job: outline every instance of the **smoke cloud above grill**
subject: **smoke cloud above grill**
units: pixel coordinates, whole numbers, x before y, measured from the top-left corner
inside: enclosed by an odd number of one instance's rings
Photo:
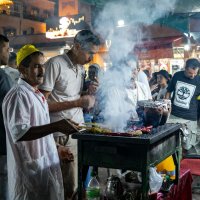
[[[132,69],[136,67],[136,61],[131,67],[127,67],[124,61],[130,55],[134,56],[133,50],[135,45],[140,42],[145,35],[144,35],[142,27],[153,24],[155,20],[173,11],[177,0],[128,0],[124,1],[120,1],[114,1],[106,4],[104,8],[97,18],[96,23],[96,30],[104,40],[111,40],[111,46],[109,50],[109,54],[112,65],[100,78],[100,91],[102,104],[101,111],[101,115],[103,115],[106,125],[116,131],[123,131],[126,126],[127,122],[131,115],[135,115],[133,106],[127,100],[126,89],[130,83]]]

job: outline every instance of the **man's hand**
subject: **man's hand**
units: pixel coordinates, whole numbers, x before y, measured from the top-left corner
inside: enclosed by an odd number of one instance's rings
[[[69,136],[71,134],[78,132],[78,124],[72,121],[72,120],[63,119],[59,121],[58,120],[57,124],[59,131],[60,132],[61,132],[67,136]]]
[[[58,148],[58,152],[60,160],[67,162],[69,162],[74,161],[74,157],[72,153],[69,149],[70,148],[64,147],[66,146],[59,145]]]
[[[95,97],[91,95],[85,95],[83,96],[79,99],[81,107],[89,110],[90,109],[94,107],[95,103]]]

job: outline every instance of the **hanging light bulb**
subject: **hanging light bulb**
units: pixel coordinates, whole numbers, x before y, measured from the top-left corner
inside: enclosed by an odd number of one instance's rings
[[[185,51],[189,51],[191,48],[191,46],[189,44],[185,44],[187,45],[184,45],[184,49]]]

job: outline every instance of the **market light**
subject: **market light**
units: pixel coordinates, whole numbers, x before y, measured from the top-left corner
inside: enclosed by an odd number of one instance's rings
[[[125,25],[125,24],[124,20],[118,20],[117,25],[118,23],[118,27],[124,27]]]
[[[0,6],[8,6],[13,4],[13,1],[11,0],[0,0]]]
[[[10,12],[10,6],[13,5],[13,1],[11,0],[0,0],[0,12],[3,13],[5,12],[8,13]]]
[[[189,44],[185,44],[187,45],[184,45],[184,49],[185,51],[189,51],[191,48],[191,46]]]

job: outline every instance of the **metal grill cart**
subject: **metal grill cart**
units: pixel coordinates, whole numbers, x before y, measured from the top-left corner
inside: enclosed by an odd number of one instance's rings
[[[82,172],[83,166],[92,166],[110,168],[131,170],[138,171],[142,172],[142,200],[148,199],[149,181],[148,183],[149,173],[149,167],[156,165],[172,154],[176,168],[176,176],[175,183],[178,183],[179,172],[180,162],[179,164],[180,136],[180,124],[165,124],[165,125],[154,128],[151,133],[142,135],[137,137],[110,136],[106,135],[98,135],[87,131],[80,133],[73,134],[72,138],[78,139],[78,199],[82,200]]]

